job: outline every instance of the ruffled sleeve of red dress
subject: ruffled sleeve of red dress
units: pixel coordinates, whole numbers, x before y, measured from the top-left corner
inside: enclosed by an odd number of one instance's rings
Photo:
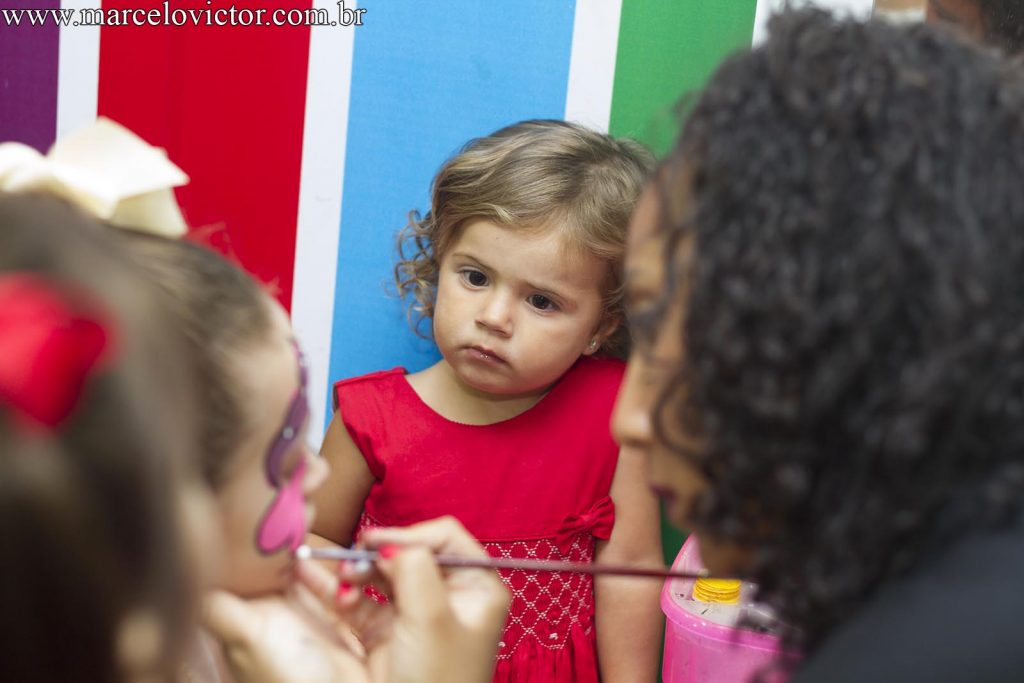
[[[398,367],[391,370],[376,372],[335,382],[332,392],[333,408],[341,418],[346,429],[366,461],[371,472],[377,480],[384,479],[387,467],[387,458],[383,457],[385,450],[382,446],[382,440],[389,430],[388,406],[393,397],[397,382],[404,382],[405,368]]]

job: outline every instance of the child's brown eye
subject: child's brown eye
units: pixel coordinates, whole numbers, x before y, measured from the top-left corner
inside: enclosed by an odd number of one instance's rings
[[[549,311],[550,310],[557,310],[557,305],[549,298],[543,295],[536,294],[529,296],[528,301],[531,305],[539,310]]]
[[[475,270],[466,270],[462,272],[463,278],[472,286],[480,287],[487,284],[487,277],[482,272]]]

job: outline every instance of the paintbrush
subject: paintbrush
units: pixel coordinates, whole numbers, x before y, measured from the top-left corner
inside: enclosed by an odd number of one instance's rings
[[[596,575],[610,575],[655,578],[663,579],[668,578],[689,579],[712,578],[707,570],[691,571],[680,571],[657,567],[647,567],[523,559],[491,558],[479,558],[445,554],[437,554],[435,558],[439,566],[458,568],[479,568],[552,572],[566,572]],[[379,550],[338,547],[318,548],[302,545],[295,552],[296,558],[364,562],[374,562],[380,555]]]

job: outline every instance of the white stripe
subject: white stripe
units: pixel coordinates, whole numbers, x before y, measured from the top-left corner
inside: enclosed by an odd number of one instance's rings
[[[606,133],[609,126],[622,0],[576,0],[574,24],[565,113],[565,120],[579,122]]]
[[[811,4],[842,13],[849,13],[855,16],[866,19],[871,16],[874,0],[788,0],[791,5]],[[787,0],[757,0],[752,41],[752,45],[756,46],[763,42],[767,33],[767,23],[771,14],[781,9],[786,4]]]
[[[311,33],[304,129],[293,292],[291,312],[294,331],[303,346],[309,366],[310,442],[318,451],[325,419],[336,281],[338,248],[355,29],[351,27],[312,27]],[[338,16],[337,0],[314,0],[314,8],[324,8],[333,16]],[[352,10],[357,4],[348,0],[344,6]]]
[[[99,69],[100,26],[70,26],[60,27],[56,129],[58,138],[95,120],[97,112]],[[101,9],[101,0],[63,0],[61,4],[64,9]],[[76,12],[75,21],[79,21],[79,12]]]

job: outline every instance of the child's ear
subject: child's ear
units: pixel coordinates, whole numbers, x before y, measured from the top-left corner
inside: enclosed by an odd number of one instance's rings
[[[591,355],[597,352],[601,348],[605,341],[614,334],[619,327],[621,321],[618,316],[607,316],[599,325],[589,340],[583,351],[583,355]]]

